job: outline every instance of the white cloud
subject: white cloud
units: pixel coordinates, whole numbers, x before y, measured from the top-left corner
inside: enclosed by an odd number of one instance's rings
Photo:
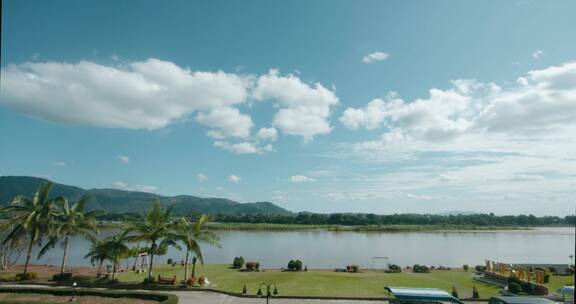
[[[208,111],[245,102],[247,98],[247,87],[251,84],[248,78],[229,73],[192,71],[178,66],[171,62],[153,59],[115,66],[106,66],[87,61],[81,61],[75,64],[53,62],[10,65],[1,69],[1,81],[0,103],[21,112],[52,121],[115,128],[142,129],[156,129],[161,128],[197,110]]]
[[[67,166],[67,163],[65,161],[57,161],[52,164],[55,166],[63,167]]]
[[[229,175],[227,179],[228,181],[233,183],[237,183],[241,181],[241,177],[234,175]]]
[[[137,184],[133,185],[130,185],[120,181],[116,181],[118,182],[113,183],[113,186],[119,189],[123,190],[132,191],[145,192],[154,193],[158,191],[158,189],[156,186],[144,185]]]
[[[117,157],[121,162],[126,164],[130,162],[130,157],[125,155],[120,155]]]
[[[417,99],[411,102],[407,102],[399,98],[394,94],[388,96],[385,100],[375,99],[363,108],[348,108],[339,119],[349,129],[356,129],[363,127],[367,129],[384,128],[388,134],[401,138],[422,139],[432,141],[445,141],[467,134],[481,134],[487,132],[513,133],[517,134],[540,133],[568,125],[576,125],[576,62],[570,62],[563,65],[529,72],[526,77],[519,78],[517,87],[503,88],[490,83],[484,84],[469,80],[461,80],[453,81],[454,87],[447,90],[431,89],[428,99]]]
[[[265,140],[276,141],[278,136],[277,135],[277,130],[274,128],[261,128],[257,133],[257,137],[261,140]]]
[[[378,51],[370,54],[364,57],[363,56],[362,62],[366,64],[369,64],[377,62],[386,60],[389,56],[389,54],[387,53],[382,52]]]
[[[545,55],[545,53],[541,50],[537,50],[532,53],[532,57],[535,59],[539,59],[541,57]]]
[[[208,178],[206,175],[205,175],[201,173],[199,175],[198,173],[196,177],[199,182],[203,182],[209,179]]]
[[[331,113],[331,107],[338,103],[338,99],[332,90],[327,89],[319,83],[316,83],[312,86],[301,81],[297,76],[290,74],[284,76],[280,76],[277,70],[271,70],[268,74],[260,76],[252,93],[254,99],[258,101],[271,100],[281,109],[276,114],[273,121],[273,126],[279,129],[284,133],[290,135],[295,135],[303,137],[305,141],[310,141],[317,135],[330,133],[331,129],[328,119]]]
[[[224,107],[215,109],[208,113],[204,113],[202,112],[197,115],[195,119],[199,123],[208,127],[217,129],[219,130],[208,134],[216,138],[234,137],[241,138],[246,138],[250,136],[250,131],[253,126],[254,125],[250,116],[240,113],[239,109],[228,107]]]
[[[262,149],[253,143],[249,142],[232,143],[232,144],[225,141],[216,141],[215,143],[214,141],[214,146],[218,147],[224,150],[226,150],[236,154],[257,154],[262,153]]]
[[[316,181],[316,179],[312,178],[302,175],[294,175],[296,176],[291,176],[289,179],[290,182],[297,183],[301,183],[312,182]]]

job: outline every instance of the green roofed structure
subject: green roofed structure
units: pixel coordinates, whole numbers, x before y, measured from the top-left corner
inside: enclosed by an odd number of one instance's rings
[[[390,303],[400,303],[404,304],[417,303],[454,303],[463,304],[463,302],[444,291],[439,289],[431,288],[414,288],[392,287],[385,287],[385,289],[391,293],[393,297],[390,301]]]
[[[489,299],[489,304],[553,304],[558,303],[544,298],[543,298],[523,296],[501,296],[497,297],[493,297]]]

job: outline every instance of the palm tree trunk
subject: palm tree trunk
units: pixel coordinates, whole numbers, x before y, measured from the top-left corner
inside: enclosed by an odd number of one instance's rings
[[[150,262],[148,274],[148,281],[151,282],[152,278],[153,261],[154,257],[154,253],[156,249],[156,244],[157,243],[153,242],[151,247]]]
[[[113,270],[112,277],[112,281],[114,281],[115,277],[116,269],[117,261],[117,257],[115,254],[114,259]]]
[[[69,234],[66,234],[65,240],[64,243],[64,249],[62,263],[60,271],[61,275],[63,272],[64,274],[65,268],[67,257],[68,248],[69,238]]]
[[[192,272],[192,277],[195,277],[195,273],[196,263],[197,260],[196,255],[193,259]]]
[[[23,273],[27,273],[28,267],[28,266],[30,262],[32,251],[32,249],[35,239],[33,235],[31,235],[30,238],[30,242],[28,248],[27,255],[24,267],[24,269]]]
[[[189,250],[186,251],[185,264],[185,268],[184,279],[184,283],[185,285],[187,280],[188,274],[188,262],[189,254]]]
[[[103,260],[104,259],[100,259],[99,262],[97,273],[97,277],[100,277],[101,275],[101,271]]]

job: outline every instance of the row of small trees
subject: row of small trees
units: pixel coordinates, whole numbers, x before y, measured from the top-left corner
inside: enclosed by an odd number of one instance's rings
[[[91,241],[91,245],[86,257],[90,259],[92,263],[98,265],[98,274],[101,274],[102,265],[105,260],[113,261],[113,281],[118,262],[120,258],[145,252],[150,256],[147,282],[153,282],[152,273],[154,265],[154,256],[165,251],[169,247],[174,247],[181,250],[180,244],[184,244],[186,251],[184,281],[188,276],[188,259],[191,251],[203,264],[203,258],[200,243],[204,243],[219,246],[219,240],[215,234],[202,228],[209,218],[205,215],[200,216],[194,221],[184,218],[173,220],[171,214],[171,207],[164,208],[158,200],[143,215],[133,215],[123,224],[121,233],[102,239],[97,237],[99,233],[96,217],[104,213],[97,210],[87,211],[86,206],[90,199],[86,195],[71,205],[66,197],[48,198],[52,183],[47,183],[40,186],[33,198],[22,196],[16,197],[9,206],[0,209],[0,214],[9,219],[3,225],[2,230],[9,231],[2,241],[3,248],[15,248],[26,243],[26,257],[23,274],[27,274],[32,255],[33,246],[41,246],[38,259],[58,243],[62,243],[64,248],[60,273],[64,274],[66,265],[69,239],[74,236],[82,236]],[[140,249],[128,247],[130,243],[146,243],[148,247]]]

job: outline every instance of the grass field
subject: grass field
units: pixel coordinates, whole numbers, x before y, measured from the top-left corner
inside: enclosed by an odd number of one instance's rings
[[[232,269],[227,265],[206,265],[197,267],[196,277],[206,276],[211,283],[210,288],[240,293],[245,282],[248,288],[248,293],[255,294],[258,288],[258,284],[262,282],[273,282],[277,283],[280,295],[333,296],[386,297],[385,286],[409,287],[423,287],[438,288],[451,292],[452,286],[456,286],[460,297],[471,297],[474,284],[479,290],[482,299],[499,293],[499,289],[493,286],[474,281],[471,272],[466,272],[460,269],[447,271],[435,271],[425,274],[406,272],[395,274],[369,271],[360,273],[340,273],[329,271],[289,272],[283,272],[275,270],[262,272],[242,272]],[[183,267],[161,265],[154,272],[155,277],[159,274],[171,276],[176,275],[179,281],[183,276]],[[146,274],[124,273],[117,277],[122,281],[142,282]],[[550,285],[559,286],[565,283],[558,280]]]

